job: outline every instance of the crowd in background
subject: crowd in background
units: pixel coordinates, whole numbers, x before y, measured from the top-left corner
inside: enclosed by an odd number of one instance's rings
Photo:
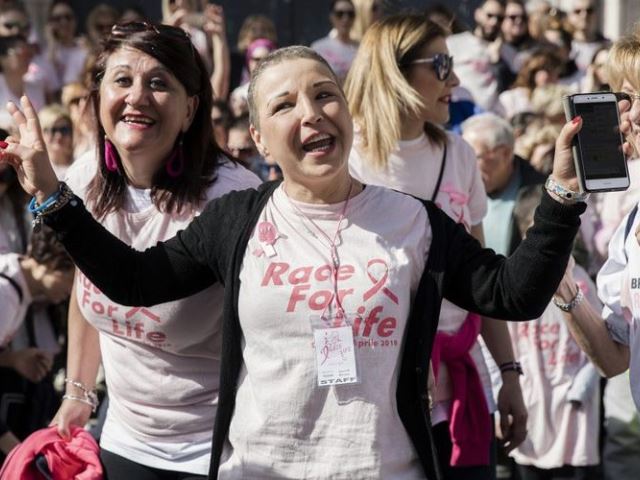
[[[569,0],[564,11],[543,0],[483,0],[474,14],[474,25],[465,29],[450,2],[428,8],[424,14],[447,32],[446,44],[454,63],[451,90],[432,101],[446,104],[449,113],[440,124],[457,139],[449,161],[466,156],[470,160],[458,177],[468,175],[464,189],[446,180],[436,188],[450,196],[450,214],[471,230],[480,224],[480,238],[498,253],[511,254],[530,224],[533,207],[540,201],[533,187],[541,185],[552,170],[555,142],[565,121],[562,100],[563,95],[609,90],[625,92],[635,99],[640,91],[640,73],[633,75],[619,66],[631,61],[640,66],[640,35],[615,43],[599,32],[596,0]],[[525,368],[520,383],[528,417],[526,441],[498,451],[496,478],[582,478],[633,479],[640,470],[640,419],[632,402],[626,373],[608,380],[602,394],[600,374],[571,339],[553,304],[537,322],[508,325],[514,356]],[[13,328],[0,342],[0,423],[7,425],[0,438],[2,456],[31,432],[48,424],[58,409],[65,386],[67,300],[72,287],[73,264],[45,229],[32,235],[26,198],[11,168],[0,166],[0,310],[12,311]],[[90,75],[102,44],[117,23],[154,21],[135,8],[119,11],[105,3],[95,7],[86,19],[86,35],[78,36],[78,19],[70,1],[54,0],[49,8],[44,39],[31,32],[31,21],[23,4],[16,0],[0,0],[0,107],[27,94],[38,112],[51,162],[60,180],[75,161],[96,151],[99,141],[89,94],[96,88]],[[235,44],[228,44],[223,8],[196,0],[163,0],[162,23],[185,29],[207,70],[215,99],[210,114],[217,146],[264,181],[282,179],[280,168],[262,156],[252,138],[249,105],[249,80],[263,57],[281,46],[273,20],[261,14],[245,18]],[[325,2],[332,29],[309,46],[325,58],[345,87],[356,126],[356,141],[374,142],[405,127],[402,118],[385,117],[385,111],[371,112],[362,104],[384,90],[384,82],[372,84],[360,101],[356,92],[377,67],[358,50],[370,26],[389,13],[383,0],[334,0]],[[595,311],[601,309],[593,279],[607,258],[609,242],[620,222],[640,199],[640,161],[628,159],[631,187],[626,192],[591,196],[574,252],[575,264],[572,273]],[[502,367],[489,340],[481,340],[477,353],[485,356],[487,405],[493,412],[498,410]],[[354,175],[369,183],[394,186],[396,178],[352,153],[350,165]],[[416,157],[408,174],[438,177],[439,166],[424,173],[418,161],[423,152],[396,135],[389,145],[402,144],[399,151],[379,146],[384,158],[401,151]],[[4,137],[18,134],[3,107],[0,117],[0,134]],[[23,273],[28,291],[4,279],[17,269]],[[97,437],[100,433],[100,410],[89,423]],[[106,409],[107,391],[98,391]],[[530,469],[513,469],[513,461]],[[370,114],[380,132],[371,129]],[[426,131],[430,140],[441,138]]]

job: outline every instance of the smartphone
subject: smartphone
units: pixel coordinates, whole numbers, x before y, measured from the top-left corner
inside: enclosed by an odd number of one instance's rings
[[[591,192],[596,192],[626,190],[630,183],[626,160],[622,148],[623,139],[619,126],[619,114],[616,94],[611,92],[598,92],[594,93],[575,94],[563,97],[563,103],[566,117],[568,121],[577,116],[581,116],[583,120],[583,126],[574,139],[573,146],[573,155],[576,170],[582,191]]]

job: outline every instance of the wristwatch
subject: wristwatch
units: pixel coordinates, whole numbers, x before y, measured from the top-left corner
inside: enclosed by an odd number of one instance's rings
[[[576,192],[565,187],[556,182],[553,177],[549,176],[546,181],[545,186],[546,190],[566,200],[574,202],[585,202],[589,196],[589,192]]]

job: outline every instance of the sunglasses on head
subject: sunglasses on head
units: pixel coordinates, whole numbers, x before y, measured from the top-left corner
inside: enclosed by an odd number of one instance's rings
[[[409,65],[426,64],[432,64],[434,70],[439,81],[446,81],[450,76],[453,70],[453,57],[450,55],[442,53],[437,53],[433,57],[417,59],[410,62]]]
[[[341,19],[345,18],[354,19],[355,17],[355,11],[353,10],[333,10],[332,12],[336,17],[337,18]]]
[[[61,126],[59,127],[52,127],[43,129],[45,133],[47,133],[53,136],[57,133],[63,136],[67,136],[72,134],[72,128],[69,126]]]
[[[488,19],[496,19],[500,22],[502,22],[503,21],[505,17],[504,15],[487,12],[485,12],[486,15]]]

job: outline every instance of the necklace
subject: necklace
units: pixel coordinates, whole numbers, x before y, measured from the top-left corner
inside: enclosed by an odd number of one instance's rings
[[[303,220],[302,224],[310,235],[325,247],[329,249],[331,261],[333,268],[332,272],[333,288],[333,297],[336,301],[340,314],[345,318],[345,314],[338,293],[338,272],[340,265],[340,261],[337,249],[336,241],[342,229],[342,224],[345,217],[353,189],[353,179],[351,179],[348,194],[339,218],[335,233],[332,238],[316,223],[302,211],[288,195],[283,187],[283,190],[289,202],[296,212]],[[321,235],[321,237],[308,227],[305,221],[313,226],[317,232]]]

